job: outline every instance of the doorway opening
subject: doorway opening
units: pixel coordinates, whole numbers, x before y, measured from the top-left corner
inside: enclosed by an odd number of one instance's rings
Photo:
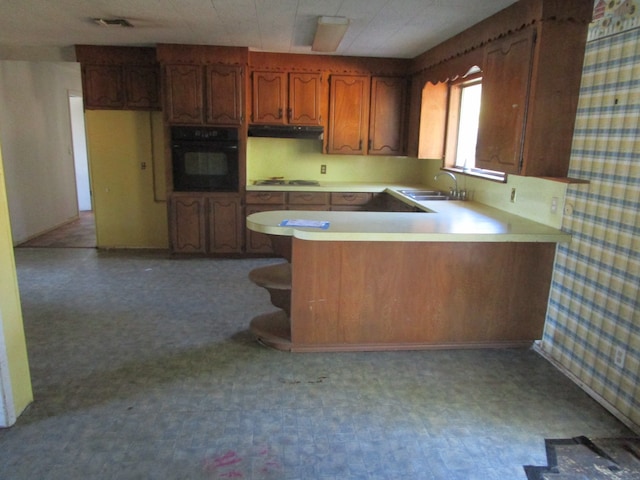
[[[92,205],[90,180],[85,128],[83,104],[82,96],[76,92],[69,91],[69,105],[71,129],[72,141],[72,153],[74,161],[78,204],[78,210],[81,212],[92,210]]]
[[[57,228],[29,240],[19,245],[19,247],[95,248],[97,244],[95,223],[92,200],[90,174],[88,158],[82,92],[69,91],[68,96],[71,137],[70,141],[69,154],[73,159],[74,165],[78,212],[78,218]]]

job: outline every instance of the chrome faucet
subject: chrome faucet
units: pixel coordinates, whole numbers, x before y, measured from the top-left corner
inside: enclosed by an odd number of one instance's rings
[[[444,171],[439,173],[434,176],[434,181],[437,181],[439,177],[443,175],[447,175],[451,177],[453,179],[454,183],[454,187],[450,189],[450,193],[451,197],[456,199],[460,197],[460,192],[458,189],[457,179],[453,173],[446,171]]]

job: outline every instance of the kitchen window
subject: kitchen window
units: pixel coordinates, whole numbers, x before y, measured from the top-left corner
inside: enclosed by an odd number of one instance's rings
[[[466,75],[449,83],[448,118],[446,129],[446,136],[444,168],[496,180],[504,181],[505,173],[476,168],[475,164],[476,148],[482,93],[482,73],[478,67],[473,67]]]

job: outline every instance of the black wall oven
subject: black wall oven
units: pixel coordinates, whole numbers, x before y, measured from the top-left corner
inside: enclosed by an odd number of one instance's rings
[[[239,192],[239,154],[238,129],[227,127],[182,127],[171,127],[172,170],[173,174],[173,190],[180,192]]]

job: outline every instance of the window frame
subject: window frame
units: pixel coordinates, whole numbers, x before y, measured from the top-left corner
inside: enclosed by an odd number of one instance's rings
[[[468,168],[464,168],[456,165],[457,148],[462,94],[464,88],[482,83],[482,72],[477,67],[473,67],[466,75],[457,78],[448,82],[447,115],[446,121],[444,150],[442,170],[478,177],[503,183],[507,181],[507,173],[483,169],[474,167]]]

